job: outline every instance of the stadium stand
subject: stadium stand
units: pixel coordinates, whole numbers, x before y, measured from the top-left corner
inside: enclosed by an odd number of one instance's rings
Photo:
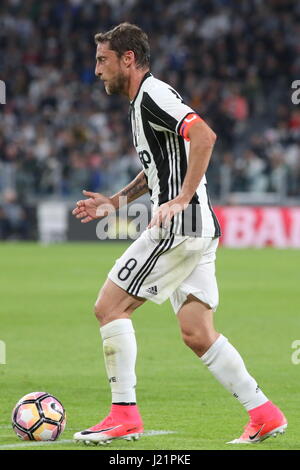
[[[128,118],[128,101],[118,97],[108,97],[94,75],[95,53],[94,34],[124,21],[136,23],[149,34],[152,50],[152,73],[172,84],[192,107],[208,122],[219,136],[208,172],[208,177],[212,200],[228,205],[233,201],[274,202],[300,203],[300,107],[292,102],[292,82],[300,78],[300,3],[292,0],[200,0],[171,1],[147,0],[68,0],[41,1],[37,0],[2,0],[0,7],[0,78],[6,85],[6,104],[0,106],[0,239],[35,238],[34,208],[38,201],[52,199],[75,201],[83,188],[106,193],[114,192],[131,180],[140,169],[140,163],[132,146]]]

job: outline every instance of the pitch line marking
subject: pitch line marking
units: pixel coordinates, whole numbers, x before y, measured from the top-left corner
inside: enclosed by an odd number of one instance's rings
[[[51,441],[38,441],[34,442],[30,441],[25,443],[15,444],[0,445],[0,449],[5,449],[21,447],[34,447],[52,445],[66,444],[70,444],[71,443],[75,445],[75,444],[74,440],[68,439],[61,439],[63,440]],[[161,435],[174,434],[176,433],[176,431],[162,430],[148,430],[150,431],[146,431],[142,434],[143,438],[145,436],[149,437],[157,435]]]

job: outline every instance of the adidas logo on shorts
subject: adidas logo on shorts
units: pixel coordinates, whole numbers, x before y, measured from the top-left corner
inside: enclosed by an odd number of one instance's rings
[[[145,290],[151,294],[156,295],[158,294],[157,287],[158,286],[155,286],[151,287]]]

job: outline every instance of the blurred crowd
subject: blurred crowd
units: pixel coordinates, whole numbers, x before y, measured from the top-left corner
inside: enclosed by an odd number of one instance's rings
[[[208,172],[208,179],[212,199],[227,203],[232,193],[276,193],[281,197],[300,198],[300,106],[291,102],[293,80],[300,80],[300,3],[294,0],[171,0],[164,2],[156,0],[2,0],[0,6],[0,79],[6,83],[6,105],[0,105],[0,238],[18,237],[27,239],[30,235],[30,216],[32,205],[46,198],[78,199],[82,189],[112,193],[118,190],[135,176],[141,167],[132,145],[128,116],[128,103],[126,99],[107,96],[101,83],[94,76],[95,60],[94,34],[106,30],[123,21],[135,22],[148,33],[151,45],[151,69],[155,76],[170,83],[211,126],[219,137]]]

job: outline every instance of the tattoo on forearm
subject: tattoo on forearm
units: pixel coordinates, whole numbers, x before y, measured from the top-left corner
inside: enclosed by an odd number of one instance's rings
[[[121,196],[125,196],[129,198],[136,196],[140,194],[144,194],[146,188],[148,191],[148,185],[146,180],[145,175],[142,175],[138,177],[129,185],[121,192]]]

